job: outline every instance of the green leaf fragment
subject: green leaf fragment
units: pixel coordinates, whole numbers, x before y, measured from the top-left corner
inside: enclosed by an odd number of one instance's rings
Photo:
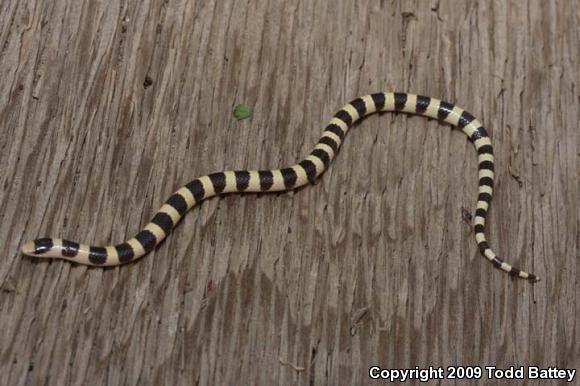
[[[233,114],[236,119],[241,120],[248,118],[252,115],[252,109],[242,104],[238,104],[234,109]]]

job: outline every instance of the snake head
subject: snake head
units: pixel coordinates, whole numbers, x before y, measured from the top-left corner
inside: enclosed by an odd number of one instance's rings
[[[53,240],[49,238],[43,238],[41,239],[37,239],[33,241],[26,242],[21,248],[21,252],[25,255],[35,257],[53,257],[51,252],[53,252],[53,246],[54,248]]]

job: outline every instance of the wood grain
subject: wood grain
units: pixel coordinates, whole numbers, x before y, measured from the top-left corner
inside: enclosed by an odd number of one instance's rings
[[[580,4],[576,1],[451,1],[275,2],[258,0],[174,1],[5,0],[0,5],[0,383],[7,385],[62,384],[367,384],[369,366],[396,367],[470,365],[580,367],[579,268],[580,255],[579,108]],[[357,96],[382,90],[420,93],[456,102],[484,122],[495,144],[498,180],[490,217],[490,243],[503,258],[542,277],[536,286],[509,278],[479,256],[470,226],[462,220],[462,207],[473,213],[477,188],[475,151],[463,135],[447,126],[422,118],[391,114],[369,117],[351,132],[332,167],[317,184],[292,193],[265,195],[234,195],[209,200],[193,210],[165,243],[139,262],[115,269],[96,269],[24,258],[18,251],[24,241],[44,235],[96,244],[119,242],[136,233],[173,190],[197,176],[224,169],[275,168],[293,163],[311,150],[324,125],[338,107]],[[253,118],[237,122],[231,112],[238,102],[254,108]]]

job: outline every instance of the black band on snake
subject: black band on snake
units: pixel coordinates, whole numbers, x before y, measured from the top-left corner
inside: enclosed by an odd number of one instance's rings
[[[387,111],[410,113],[437,119],[460,128],[474,144],[478,154],[479,172],[478,200],[474,218],[474,231],[479,250],[494,266],[514,276],[534,282],[540,280],[537,276],[518,269],[499,258],[490,248],[485,235],[486,218],[492,197],[494,178],[494,159],[491,141],[481,123],[466,111],[452,104],[429,97],[403,93],[376,93],[358,98],[341,108],[330,121],[312,152],[303,160],[294,165],[277,170],[231,171],[219,172],[197,178],[173,193],[148,224],[134,237],[120,244],[102,247],[85,245],[57,238],[42,238],[23,244],[22,253],[30,256],[66,259],[77,263],[95,266],[113,266],[131,262],[143,256],[152,250],[167,237],[187,211],[205,199],[218,195],[235,192],[276,192],[294,189],[313,182],[327,169],[337,153],[347,132],[353,123],[374,112]]]

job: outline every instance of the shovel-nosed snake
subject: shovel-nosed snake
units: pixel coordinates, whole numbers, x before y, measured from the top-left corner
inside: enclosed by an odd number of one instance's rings
[[[376,93],[357,98],[340,109],[325,128],[319,141],[308,156],[296,164],[285,168],[273,170],[247,170],[218,172],[197,178],[173,193],[145,227],[134,237],[120,244],[101,247],[82,244],[58,238],[41,238],[24,244],[21,251],[27,256],[59,258],[82,264],[97,266],[113,266],[131,262],[147,254],[166,238],[187,211],[205,199],[218,195],[236,192],[277,192],[295,189],[313,182],[327,169],[337,153],[349,129],[355,122],[372,113],[386,111],[401,112],[425,116],[459,127],[474,144],[478,154],[479,178],[478,199],[473,223],[476,242],[482,255],[496,267],[514,276],[534,282],[540,280],[537,276],[514,267],[497,256],[489,246],[485,233],[486,218],[492,197],[494,178],[494,159],[491,141],[481,123],[466,111],[452,104],[429,97],[404,93]]]

